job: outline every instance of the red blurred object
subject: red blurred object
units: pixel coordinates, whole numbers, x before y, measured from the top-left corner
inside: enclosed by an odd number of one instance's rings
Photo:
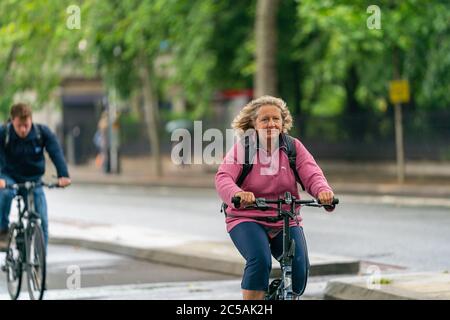
[[[253,89],[229,89],[227,90],[223,90],[219,92],[220,98],[226,99],[230,99],[244,96],[250,98],[250,99],[253,98]]]

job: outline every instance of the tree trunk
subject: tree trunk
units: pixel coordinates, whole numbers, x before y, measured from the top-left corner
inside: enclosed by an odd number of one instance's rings
[[[255,24],[256,50],[256,70],[254,80],[255,97],[268,94],[269,95],[277,95],[277,68],[276,64],[277,48],[277,27],[276,23],[277,11],[279,4],[279,0],[258,0]]]
[[[140,59],[139,67],[139,74],[142,85],[142,92],[144,100],[144,116],[147,128],[147,132],[151,146],[151,153],[153,160],[153,168],[157,176],[162,176],[163,172],[160,148],[159,125],[159,119],[158,100],[155,91],[154,85],[151,78],[151,70],[145,55],[142,55]]]

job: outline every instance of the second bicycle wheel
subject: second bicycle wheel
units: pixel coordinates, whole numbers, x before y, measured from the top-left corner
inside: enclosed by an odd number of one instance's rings
[[[46,278],[46,254],[43,233],[40,225],[36,223],[32,223],[30,227],[27,231],[27,264],[26,262],[28,291],[31,300],[41,300],[44,294]]]
[[[22,280],[22,270],[23,266],[22,264],[24,256],[23,252],[24,248],[23,243],[24,245],[23,232],[17,226],[16,224],[12,224],[10,228],[8,239],[8,244],[4,268],[5,273],[6,271],[7,282],[7,286],[8,292],[12,300],[18,299],[20,293]]]

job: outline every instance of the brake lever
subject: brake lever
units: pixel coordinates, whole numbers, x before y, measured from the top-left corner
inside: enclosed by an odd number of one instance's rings
[[[254,206],[260,210],[265,211],[273,207],[271,207],[266,203],[264,198],[256,198],[255,204],[256,205]]]

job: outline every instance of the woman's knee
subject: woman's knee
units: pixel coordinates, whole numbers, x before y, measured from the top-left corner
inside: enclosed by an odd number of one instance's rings
[[[260,253],[260,254],[249,257],[247,260],[246,267],[254,269],[260,271],[258,272],[270,273],[272,265],[271,264],[271,258],[270,254],[264,253]]]

